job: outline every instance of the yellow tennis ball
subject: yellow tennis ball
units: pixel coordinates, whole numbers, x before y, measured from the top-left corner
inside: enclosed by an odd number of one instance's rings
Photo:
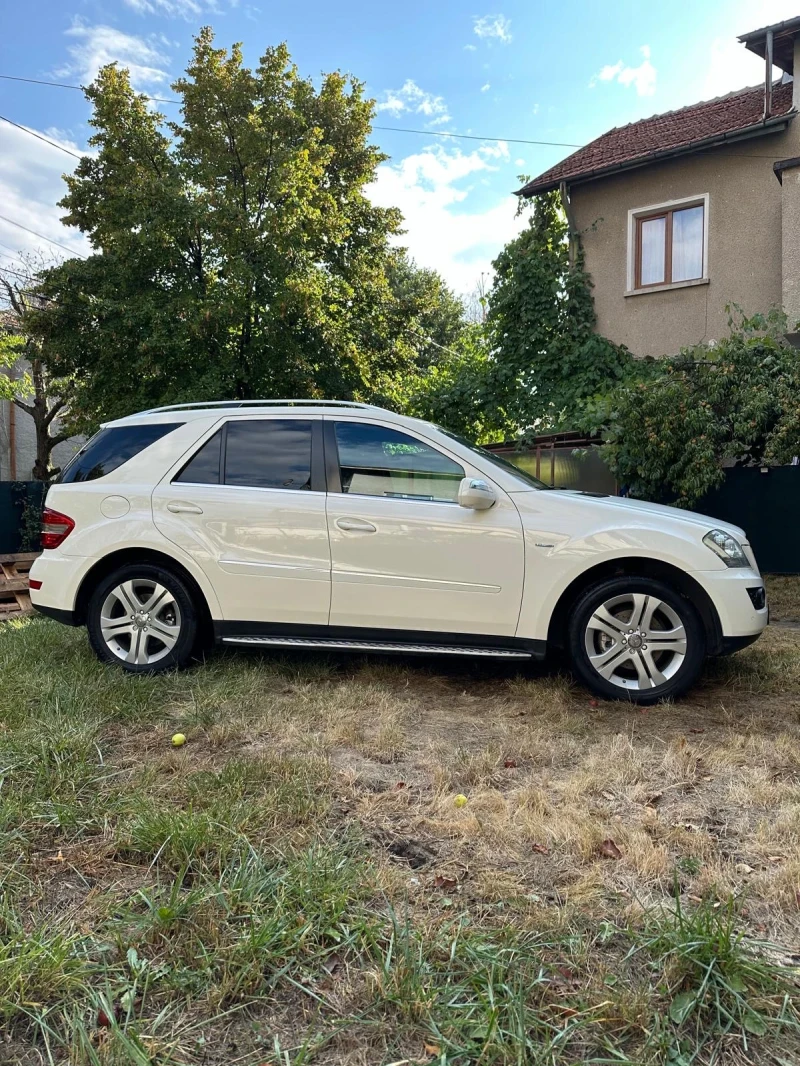
[[[177,733],[172,736],[171,740],[173,747],[180,747],[186,743],[186,736],[181,733]]]
[[[466,796],[462,794],[457,794],[454,799],[454,803],[457,808],[461,808],[465,806],[468,801]]]

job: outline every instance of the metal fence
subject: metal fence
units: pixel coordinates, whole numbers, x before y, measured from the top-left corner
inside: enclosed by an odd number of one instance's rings
[[[0,554],[7,554],[38,549],[41,510],[44,491],[43,483],[36,481],[0,481]]]
[[[779,574],[800,574],[800,466],[781,466],[768,468],[747,467],[726,469],[724,484],[701,499],[693,510],[736,525],[745,529],[761,569],[765,572]]]

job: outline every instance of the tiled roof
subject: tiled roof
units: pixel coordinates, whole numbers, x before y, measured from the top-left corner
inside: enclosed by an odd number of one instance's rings
[[[715,99],[644,119],[620,128],[614,128],[588,144],[531,181],[520,191],[523,196],[556,188],[561,181],[589,180],[609,172],[638,165],[665,154],[677,154],[694,150],[705,144],[721,143],[748,128],[761,125],[764,106],[764,87],[744,89]],[[764,128],[792,117],[797,113],[792,111],[792,83],[774,85],[772,95],[772,114]]]

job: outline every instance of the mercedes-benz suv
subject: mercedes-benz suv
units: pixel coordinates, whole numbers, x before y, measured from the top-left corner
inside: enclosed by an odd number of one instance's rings
[[[191,404],[160,408],[108,423],[86,444],[47,492],[41,554],[31,570],[31,598],[38,611],[71,625],[85,625],[97,656],[136,674],[184,666],[211,642],[269,649],[305,648],[496,657],[520,661],[542,659],[551,647],[565,650],[578,677],[597,694],[648,703],[681,694],[699,677],[706,656],[734,651],[754,641],[768,623],[764,585],[742,529],[697,514],[630,499],[549,488],[512,465],[435,425],[360,403],[285,400]]]

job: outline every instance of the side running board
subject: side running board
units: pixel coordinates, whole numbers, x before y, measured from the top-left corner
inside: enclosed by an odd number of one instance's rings
[[[533,657],[530,652],[503,648],[489,648],[432,644],[353,640],[334,638],[312,638],[242,635],[222,637],[223,644],[256,647],[260,646],[379,652],[450,655],[528,660]]]

